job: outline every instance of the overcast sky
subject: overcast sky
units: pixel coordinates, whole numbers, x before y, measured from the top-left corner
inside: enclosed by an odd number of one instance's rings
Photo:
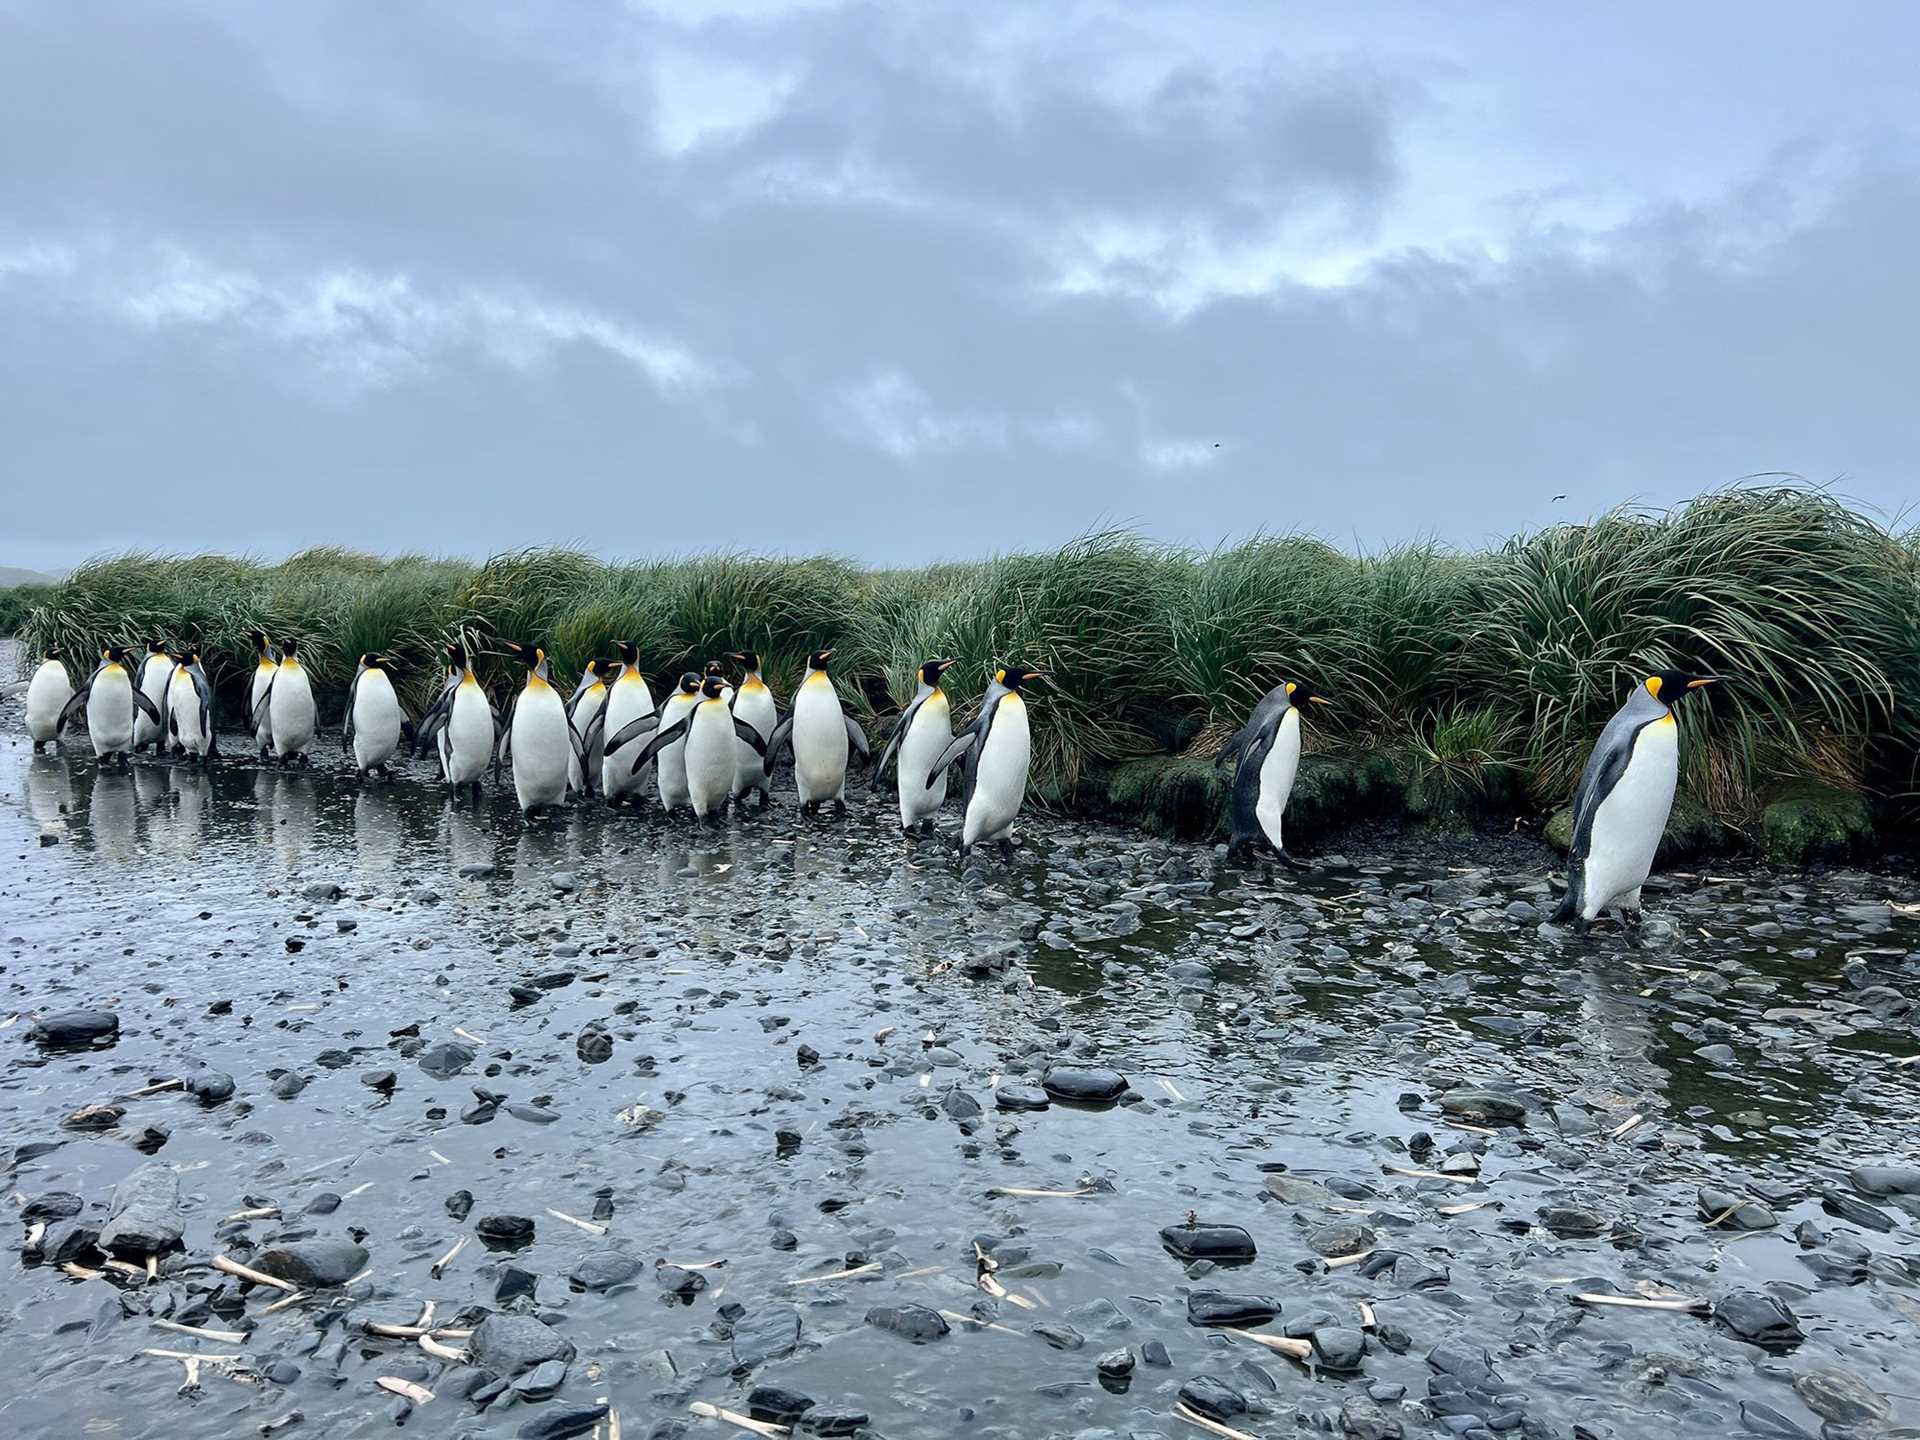
[[[110,546],[285,551],[315,542],[476,554],[548,540],[624,555],[701,549],[834,550],[889,564],[1058,543],[1103,520],[1190,544],[1295,527],[1367,547],[1426,533],[1471,544],[1634,498],[1665,503],[1758,471],[1795,471],[1892,512],[1920,491],[1920,5],[1862,4],[1139,3],[339,4],[0,2],[0,563],[61,567]]]

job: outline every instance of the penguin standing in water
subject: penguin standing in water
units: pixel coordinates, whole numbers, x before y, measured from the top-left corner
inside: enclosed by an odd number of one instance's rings
[[[743,677],[731,700],[733,714],[755,730],[763,743],[757,749],[744,739],[739,739],[736,748],[736,771],[732,792],[736,801],[752,790],[758,790],[762,810],[771,798],[770,778],[765,762],[766,747],[779,723],[778,703],[762,677],[759,654],[751,650],[733,653],[729,657],[742,667]]]
[[[644,785],[645,773],[613,762],[612,738],[634,722],[657,715],[654,699],[638,665],[638,649],[632,642],[620,641],[615,647],[619,657],[619,670],[608,686],[601,724],[600,763],[601,794],[608,805],[616,804],[630,794],[637,794]]]
[[[736,772],[735,744],[748,744],[765,764],[766,747],[757,730],[734,714],[728,702],[729,687],[722,676],[706,675],[701,684],[698,698],[685,716],[657,730],[630,767],[636,770],[673,745],[683,745],[683,769],[689,800],[697,817],[703,821],[720,818],[731,796]]]
[[[782,747],[792,746],[796,786],[802,809],[816,811],[823,801],[832,801],[838,813],[845,813],[844,790],[850,752],[857,751],[863,760],[870,758],[870,748],[863,730],[844,710],[826,666],[833,653],[831,648],[814,652],[807,657],[805,678],[794,696],[792,714],[776,728],[764,765],[769,775]]]
[[[27,728],[36,754],[48,741],[58,744],[63,712],[75,692],[58,646],[46,648],[42,653],[42,661],[31,678],[26,695]]]
[[[279,666],[266,633],[254,628],[248,635],[255,648],[257,659],[249,690],[247,723],[261,758],[265,759],[271,750],[272,738],[270,708],[264,701]]]
[[[1629,921],[1638,922],[1641,908],[1640,888],[1649,873],[1670,813],[1678,778],[1678,729],[1672,708],[1694,690],[1716,683],[1718,677],[1669,670],[1647,677],[1606,725],[1589,758],[1576,791],[1573,808],[1574,829],[1568,868],[1568,889],[1553,918],[1584,932],[1589,923],[1617,901]]]
[[[160,718],[157,708],[135,682],[133,655],[128,647],[110,647],[102,652],[102,661],[85,684],[70,697],[60,713],[55,727],[57,732],[83,707],[95,756],[103,760],[117,754],[124,763],[131,751],[136,714],[143,713],[158,726]]]
[[[162,707],[176,662],[167,645],[158,639],[148,642],[147,652],[139,673],[138,686],[158,710]],[[140,714],[135,720],[134,751],[141,751],[151,744],[158,755],[165,750],[167,739],[164,729]]]
[[[950,742],[936,758],[925,781],[928,791],[944,780],[946,769],[964,756],[964,813],[959,860],[963,866],[975,843],[997,840],[1004,856],[1012,857],[1011,827],[1023,803],[1031,756],[1031,730],[1023,693],[1026,684],[1047,679],[1042,672],[1022,666],[1010,666],[997,671],[973,723]]]
[[[512,701],[500,758],[511,757],[515,790],[523,814],[530,815],[539,809],[559,806],[565,797],[570,764],[578,760],[577,741],[567,717],[565,703],[549,681],[546,653],[536,646],[507,642],[510,653],[529,668],[525,685]]]
[[[685,768],[685,730],[679,730],[679,739],[650,749],[649,759],[656,759],[656,784],[662,808],[669,813],[690,801]],[[701,698],[703,675],[687,671],[681,676],[677,690],[667,698],[659,711],[655,728],[638,721],[640,733],[652,727],[663,733],[688,716]],[[607,753],[610,757],[615,751],[614,738],[607,741]],[[635,737],[626,732],[636,727],[630,726],[620,733],[630,739]]]
[[[607,661],[597,658],[588,662],[580,681],[567,703],[568,720],[580,742],[580,755],[569,767],[569,788],[578,795],[591,796],[599,788],[604,752],[604,717],[609,683],[618,668]]]
[[[174,665],[162,693],[156,754],[165,754],[170,746],[174,752],[210,763],[217,755],[215,738],[216,710],[215,693],[204,671],[197,651],[190,651]]]
[[[448,644],[449,678],[441,697],[416,732],[416,744],[436,743],[444,776],[451,792],[470,784],[475,801],[480,797],[481,781],[501,735],[499,720],[492,704],[475,676],[469,656],[463,644]]]
[[[948,794],[948,778],[944,771],[929,784],[926,780],[942,753],[953,741],[950,701],[941,687],[942,676],[957,660],[928,660],[919,668],[917,693],[901,716],[875,769],[872,783],[877,789],[890,758],[898,753],[897,788],[902,830],[910,831],[918,824],[931,829],[933,818]]]
[[[1303,705],[1331,703],[1301,683],[1289,681],[1275,687],[1257,704],[1246,726],[1230,738],[1215,761],[1216,768],[1237,757],[1231,800],[1233,832],[1228,851],[1230,858],[1264,839],[1287,868],[1302,870],[1312,868],[1285,850],[1281,820],[1297,774],[1301,750],[1300,725]]]
[[[343,752],[351,748],[357,770],[362,776],[377,769],[384,777],[386,762],[398,749],[403,735],[404,713],[387,671],[392,662],[386,657],[372,653],[361,654],[348,695],[342,741]]]
[[[283,763],[296,756],[304,762],[317,730],[317,714],[310,676],[299,658],[299,642],[291,639],[284,642],[281,660],[268,684],[263,698],[269,715],[272,732],[271,742],[274,753]]]

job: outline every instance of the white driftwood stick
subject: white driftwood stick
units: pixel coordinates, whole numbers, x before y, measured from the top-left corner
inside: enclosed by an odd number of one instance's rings
[[[195,1360],[208,1364],[221,1365],[237,1364],[244,1358],[238,1354],[203,1354],[163,1348],[144,1348],[141,1353],[148,1356],[178,1361]]]
[[[763,1436],[785,1436],[791,1433],[789,1427],[755,1420],[727,1409],[702,1401],[695,1401],[690,1404],[689,1409],[693,1414],[706,1418],[718,1419]]]
[[[407,1399],[417,1406],[431,1402],[435,1398],[433,1393],[414,1383],[394,1377],[382,1376],[376,1378],[375,1384],[379,1387]]]
[[[1623,1296],[1577,1292],[1570,1296],[1571,1302],[1580,1304],[1654,1310],[1684,1313],[1703,1313],[1711,1308],[1709,1301],[1697,1298],[1679,1297],[1661,1299],[1633,1296]]]
[[[1361,1262],[1375,1252],[1371,1249],[1360,1252],[1326,1259],[1325,1264],[1329,1270],[1343,1268]]]
[[[431,1269],[431,1274],[434,1279],[439,1279],[444,1271],[468,1244],[471,1237],[462,1235],[448,1251],[435,1261]]]
[[[123,1098],[131,1099],[140,1098],[181,1088],[184,1082],[178,1078],[158,1082],[127,1093]]]
[[[855,1277],[866,1274],[879,1272],[882,1268],[879,1262],[870,1263],[818,1276],[797,1277],[784,1283],[791,1285],[817,1283]]]
[[[422,1334],[416,1338],[420,1349],[433,1357],[457,1363],[466,1363],[469,1353],[464,1349],[458,1349],[441,1344],[429,1334]]]
[[[215,1268],[223,1272],[254,1283],[290,1293],[296,1292],[297,1287],[285,1281],[251,1268],[227,1256],[216,1256],[212,1263]]]
[[[1297,1360],[1306,1360],[1312,1355],[1312,1346],[1309,1340],[1269,1335],[1250,1330],[1233,1327],[1222,1327],[1227,1333],[1252,1341],[1278,1353]]]
[[[1180,1402],[1176,1402],[1171,1413],[1186,1422],[1226,1440],[1259,1440],[1255,1436],[1211,1420],[1199,1414]]]
[[[247,1332],[213,1329],[193,1326],[161,1318],[152,1322],[156,1328],[226,1344],[241,1344],[248,1340]]]
[[[296,1291],[270,1304],[262,1309],[261,1315],[271,1315],[306,1301],[309,1297],[303,1292]]]
[[[988,1194],[1006,1197],[1021,1198],[1079,1198],[1096,1193],[1090,1188],[1082,1188],[1071,1190],[1042,1189],[1019,1187],[994,1187]]]
[[[997,1322],[982,1320],[976,1317],[943,1309],[937,1312],[945,1319],[950,1322],[974,1328],[992,1330],[1017,1336],[1021,1333]]]
[[[603,1236],[609,1233],[609,1227],[600,1223],[579,1218],[548,1206],[545,1212],[550,1216],[592,1234]]]
[[[237,1211],[225,1217],[221,1223],[230,1223],[258,1219],[277,1218],[282,1214],[278,1206],[269,1206]]]

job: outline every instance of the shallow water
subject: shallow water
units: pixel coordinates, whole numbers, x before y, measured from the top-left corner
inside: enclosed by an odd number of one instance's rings
[[[298,1410],[296,1433],[510,1434],[560,1407],[609,1400],[627,1436],[724,1429],[687,1413],[696,1399],[744,1410],[751,1387],[771,1383],[871,1414],[871,1434],[894,1437],[1198,1434],[1168,1413],[1184,1380],[1211,1373],[1267,1409],[1233,1422],[1254,1435],[1352,1431],[1616,1436],[1818,1432],[1793,1378],[1841,1368],[1920,1426],[1920,1202],[1872,1201],[1892,1222],[1884,1234],[1822,1213],[1854,1164],[1914,1162],[1920,924],[1883,903],[1915,899],[1913,883],[1853,872],[1790,880],[1744,871],[1672,878],[1637,945],[1610,930],[1578,943],[1539,930],[1542,874],[1407,843],[1326,856],[1309,876],[1222,867],[1210,850],[1032,816],[1015,861],[980,860],[962,877],[937,845],[905,846],[863,787],[847,820],[803,823],[784,789],[771,812],[718,831],[591,810],[525,825],[505,799],[451,806],[421,775],[370,785],[338,771],[326,746],[313,772],[96,766],[83,749],[37,758],[16,738],[0,744],[0,938],[7,982],[0,1136],[16,1197],[77,1192],[95,1224],[150,1125],[182,1181],[187,1236],[151,1286],[13,1261],[0,1300],[0,1433],[235,1436]],[[546,1316],[578,1349],[557,1399],[466,1401],[473,1372],[359,1327],[490,1306],[508,1266],[538,1276],[536,1296],[502,1307]],[[221,1280],[207,1262],[301,1235],[365,1237],[368,1276],[271,1316],[263,1291],[207,1324],[252,1333],[230,1346],[153,1328]],[[1376,1317],[1359,1373],[1331,1374],[1186,1322],[1194,1289],[1277,1296],[1275,1332],[1317,1310],[1345,1328]],[[1611,1285],[1706,1297],[1764,1288],[1798,1315],[1805,1343],[1771,1355],[1689,1315],[1574,1307],[1569,1292]],[[1068,1059],[1123,1071],[1135,1095],[1110,1109],[995,1110],[993,1085]],[[1157,1236],[1189,1213],[1252,1231],[1254,1263],[1190,1279]],[[1477,1422],[1432,1415],[1435,1345],[1485,1346],[1499,1379]],[[234,1099],[208,1108],[174,1090],[132,1100],[112,1130],[63,1129],[74,1109],[209,1067],[236,1078]],[[47,1055],[23,1039],[34,1014],[86,1006],[119,1013],[112,1049]],[[734,1304],[750,1323],[797,1306],[800,1349],[736,1375],[726,1333]],[[290,1361],[298,1378],[252,1385],[210,1371],[185,1395],[181,1364],[138,1354],[148,1345]],[[1448,1125],[1436,1099],[1460,1085],[1508,1087],[1529,1113],[1487,1135]],[[1703,1222],[1696,1189],[1771,1185],[1778,1226],[1747,1235]],[[918,1346],[864,1321],[869,1309],[909,1303],[993,1320]],[[1363,1221],[1401,1261],[1326,1268],[1307,1236],[1336,1221]],[[436,1281],[432,1262],[489,1214],[532,1216],[535,1240],[514,1253],[471,1243]],[[581,1257],[613,1246],[648,1264],[624,1289],[576,1293],[566,1277]],[[1841,1236],[1873,1251],[1859,1284],[1824,1282],[1801,1260]],[[468,1073],[436,1081],[412,1057],[463,1032],[480,1039]],[[1172,1359],[1105,1388],[1095,1358],[1154,1340]],[[1002,1237],[1004,1286],[1029,1303],[990,1299],[976,1282],[975,1237]],[[661,1292],[653,1261],[720,1263],[690,1300]],[[1597,1213],[1600,1237],[1560,1239],[1534,1221],[1555,1206]],[[1278,1174],[1336,1182],[1346,1195],[1290,1204],[1265,1187]],[[1467,1183],[1407,1178],[1457,1150],[1481,1152]],[[422,1383],[437,1397],[418,1412],[373,1384],[383,1374]],[[507,1099],[485,1123],[462,1123],[477,1087]],[[600,1021],[612,1056],[590,1064],[577,1040]],[[1085,1347],[1054,1349],[1034,1326],[1072,1325]],[[995,1186],[1090,1192],[1073,1198],[997,1196]],[[507,991],[541,976],[553,985],[522,1006]],[[880,1268],[843,1281],[793,1283],[866,1263]],[[285,1217],[222,1223],[233,1212],[271,1205]],[[293,1099],[272,1093],[283,1071],[308,1078]],[[301,1213],[323,1191],[344,1197],[333,1213]],[[604,1239],[548,1214],[594,1215]],[[462,1188],[475,1198],[463,1222],[443,1202]],[[362,1080],[395,1071],[390,1096]]]

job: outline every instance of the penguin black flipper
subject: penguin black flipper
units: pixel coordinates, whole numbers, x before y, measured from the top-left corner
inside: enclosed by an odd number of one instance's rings
[[[955,737],[936,759],[927,776],[926,788],[930,790],[938,779],[952,764],[973,753],[983,744],[990,724],[990,711],[983,714]]]
[[[790,746],[793,722],[791,714],[778,722],[767,744],[764,758],[763,773],[770,775],[783,750]]]
[[[349,692],[345,703],[345,717],[343,725],[342,746],[343,754],[348,752],[353,724],[354,709],[358,686],[367,668],[363,665],[357,669],[349,688]]]
[[[764,761],[768,751],[767,742],[754,727],[734,716],[733,724],[736,737],[749,744]]]
[[[269,678],[268,685],[262,692],[257,702],[250,700],[246,718],[248,731],[253,734],[258,730],[260,714],[269,710],[270,699],[278,673],[276,668],[275,674]]]
[[[142,711],[158,725],[162,725],[160,713],[154,703],[136,683],[131,686],[134,708],[137,713]]]
[[[583,747],[590,750],[594,742],[596,735],[604,735],[605,708],[603,705],[589,721],[585,732],[580,735]]]
[[[690,720],[684,718],[658,732],[643,748],[633,764],[630,773],[636,774],[657,756],[660,751],[687,734]]]
[[[75,691],[61,711],[56,723],[56,732],[65,728],[72,719],[83,713],[93,685],[93,677],[91,677]],[[98,676],[99,671],[93,673]]]
[[[842,715],[851,746],[863,760],[871,760],[870,744],[864,731],[855,719],[843,710]]]
[[[887,767],[910,728],[926,697],[917,697],[905,710],[892,730],[888,743],[873,770],[872,786],[877,789]]]
[[[629,743],[657,727],[661,716],[656,712],[640,716],[627,724],[606,739],[603,755],[610,758]]]

